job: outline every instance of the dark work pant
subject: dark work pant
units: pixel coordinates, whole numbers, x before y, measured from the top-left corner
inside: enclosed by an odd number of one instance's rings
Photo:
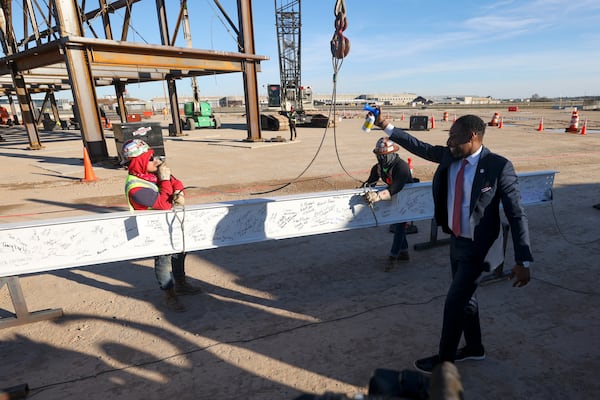
[[[408,251],[408,244],[406,236],[406,223],[395,223],[394,226],[394,236],[391,250],[390,251],[390,256],[394,257],[398,257],[399,253],[402,251]]]
[[[481,347],[481,334],[478,310],[476,304],[469,303],[477,288],[476,282],[482,271],[483,263],[475,254],[473,242],[469,239],[452,237],[450,243],[450,253],[452,276],[452,282],[448,291],[444,309],[442,334],[440,339],[439,354],[441,361],[453,361],[462,335],[464,332],[466,346]]]
[[[178,253],[174,254],[155,256],[155,274],[158,282],[161,289],[167,290],[174,286],[173,279],[177,280],[185,277],[185,265],[184,267],[186,253]]]

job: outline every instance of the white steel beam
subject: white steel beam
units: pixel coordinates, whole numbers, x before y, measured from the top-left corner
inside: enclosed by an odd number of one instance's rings
[[[253,199],[232,202],[197,205],[171,211],[122,212],[74,218],[2,225],[0,229],[0,277],[11,276],[125,260],[144,258],[157,255],[304,236],[434,218],[430,182],[408,185],[390,201],[377,202],[370,208],[362,198],[363,190],[358,189]],[[518,175],[524,204],[533,205],[551,201],[554,170]]]

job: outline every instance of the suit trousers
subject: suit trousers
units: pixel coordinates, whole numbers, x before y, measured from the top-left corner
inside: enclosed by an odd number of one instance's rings
[[[450,254],[452,277],[452,282],[448,291],[444,308],[443,325],[439,348],[439,354],[441,361],[453,361],[463,332],[467,347],[481,348],[481,333],[478,309],[476,301],[471,301],[477,288],[477,280],[483,271],[483,261],[476,255],[473,240],[452,235],[450,241]]]

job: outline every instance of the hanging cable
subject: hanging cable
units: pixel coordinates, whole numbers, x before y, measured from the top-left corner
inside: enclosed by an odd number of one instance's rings
[[[239,51],[243,51],[243,47],[239,40],[239,34],[240,33],[236,32],[237,36],[233,35],[229,27],[217,12],[214,7],[212,3],[208,0],[206,2],[212,10],[214,14],[221,23],[227,32],[232,38],[236,44]],[[225,13],[225,12],[217,1],[213,0],[214,3],[221,9],[223,14],[229,21],[232,28],[235,28]],[[211,41],[212,39],[212,23],[211,25]]]
[[[350,40],[344,36],[343,32],[347,27],[346,9],[345,0],[337,0],[334,10],[335,20],[335,31],[330,43],[332,56],[333,72],[333,81],[332,98],[327,117],[327,121],[330,121],[332,117],[336,119],[337,87],[337,77],[343,63],[343,59],[348,55],[350,48]],[[251,195],[261,195],[271,193],[282,189],[297,181],[310,167],[313,164],[321,150],[328,131],[328,123],[324,131],[321,141],[314,156],[305,169],[294,179],[276,188],[267,191],[251,193]],[[362,181],[354,177],[346,170],[341,161],[337,144],[336,125],[334,120],[333,128],[334,132],[334,145],[338,162],[345,173],[353,179],[361,183]]]
[[[303,175],[310,167],[313,164],[321,150],[327,133],[327,127],[326,127],[321,139],[320,143],[315,154],[312,159],[302,172],[298,176],[292,180],[274,189],[266,191],[260,192],[256,192],[250,194],[252,195],[261,195],[271,193],[285,188],[286,187],[299,180]]]
[[[334,10],[335,20],[335,31],[330,43],[331,49],[333,69],[334,73],[333,78],[333,87],[332,96],[333,114],[335,119],[337,114],[336,110],[337,102],[337,78],[339,71],[341,68],[345,57],[349,54],[350,48],[350,41],[343,33],[346,29],[348,25],[346,14],[346,7],[345,0],[337,0]],[[351,175],[345,168],[341,160],[337,143],[337,134],[336,125],[334,122],[334,146],[338,162],[344,172],[351,178],[361,183],[363,182]]]

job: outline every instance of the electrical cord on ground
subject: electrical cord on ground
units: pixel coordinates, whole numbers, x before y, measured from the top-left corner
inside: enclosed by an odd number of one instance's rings
[[[137,363],[120,368],[114,368],[101,371],[95,374],[59,382],[52,383],[35,388],[30,388],[30,393],[29,397],[33,397],[48,389],[58,386],[84,381],[88,379],[94,379],[100,376],[115,372],[124,371],[135,368],[143,367],[158,364],[171,359],[200,352],[223,345],[230,345],[245,344],[277,336],[310,327],[324,325],[352,319],[375,311],[397,306],[419,306],[428,304],[438,299],[445,297],[445,294],[434,296],[422,302],[396,302],[373,307],[351,314],[323,321],[306,323],[293,327],[245,339],[240,339],[220,342],[201,347],[188,350],[150,361]]]
[[[562,231],[560,227],[554,206],[554,191],[552,194],[551,208],[555,227],[562,238],[568,243],[575,246],[584,246],[600,242],[600,238],[594,239],[590,241],[586,242],[575,242],[569,239]]]
[[[268,333],[244,339],[240,339],[221,342],[202,347],[195,348],[150,361],[137,363],[121,368],[114,368],[101,371],[95,374],[59,382],[52,383],[35,388],[30,388],[30,397],[33,397],[53,387],[74,383],[96,378],[105,374],[158,364],[171,359],[204,351],[222,345],[229,345],[246,344],[311,327],[324,325],[352,319],[375,311],[398,306],[417,306],[426,305],[432,302],[445,297],[447,294],[440,294],[431,297],[427,300],[414,302],[400,301],[381,305],[373,307],[360,311],[335,318],[316,322],[305,323],[297,326]],[[564,290],[583,295],[599,296],[600,293],[582,291],[555,284],[551,282],[538,278],[532,278],[532,279]]]
[[[579,294],[594,296],[600,296],[600,293],[596,292],[592,292],[584,291],[576,289],[569,288],[565,286],[557,284],[554,283],[534,276],[530,279],[532,280],[536,280],[538,281],[557,288],[567,291]]]

